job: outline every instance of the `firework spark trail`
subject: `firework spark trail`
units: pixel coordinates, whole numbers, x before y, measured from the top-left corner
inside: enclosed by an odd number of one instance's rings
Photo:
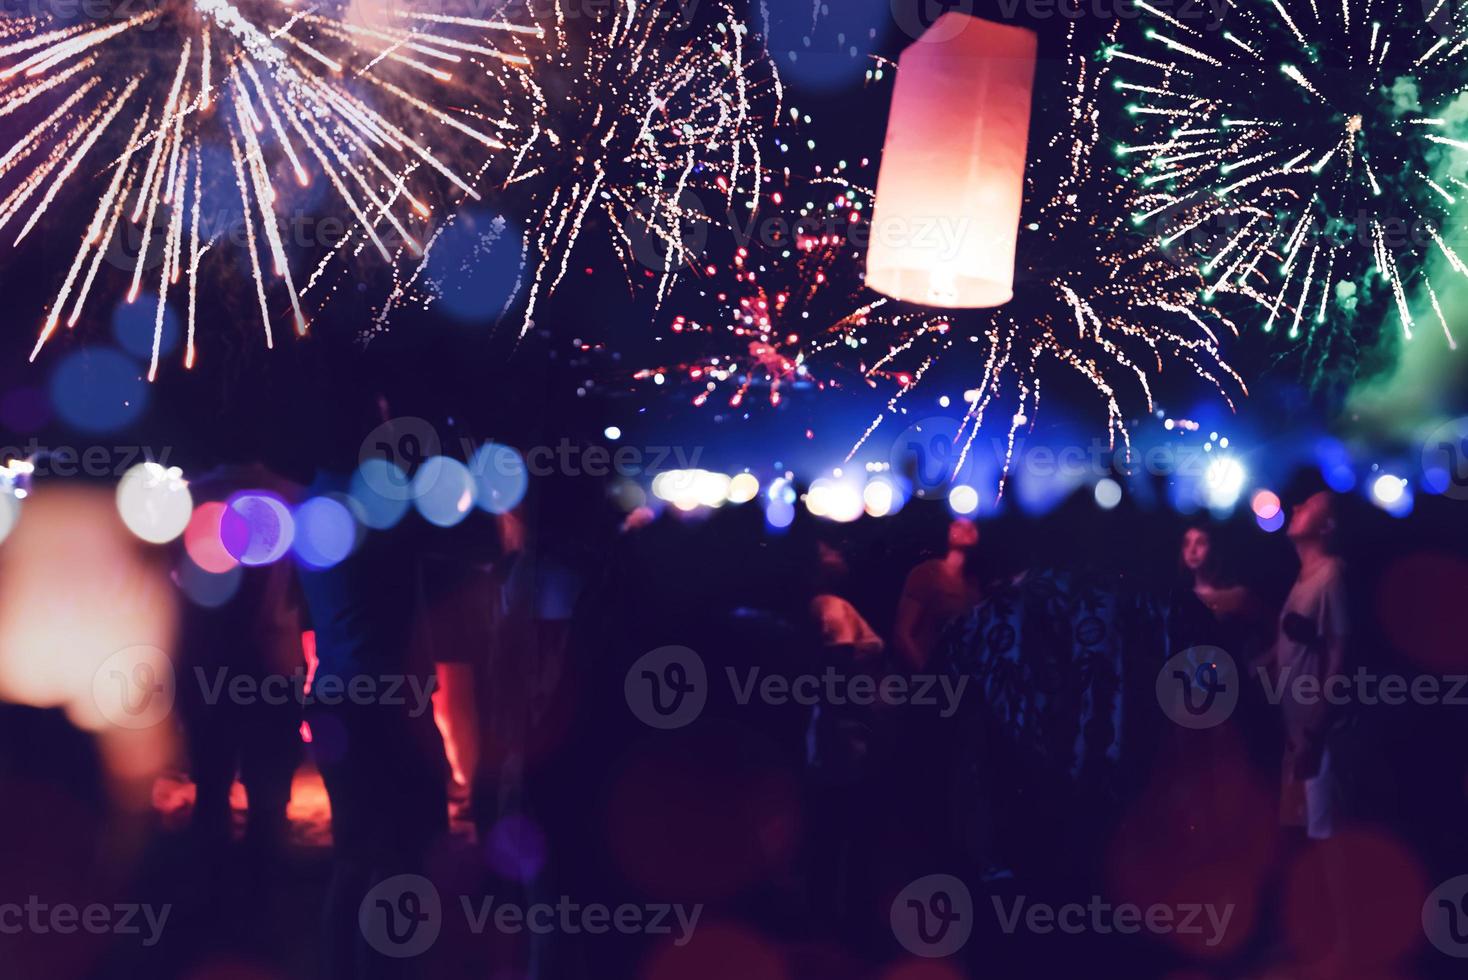
[[[811,164],[809,174],[793,166],[766,177],[764,197],[747,221],[736,220],[731,229],[732,254],[699,270],[708,282],[697,290],[704,303],[694,305],[689,297],[671,323],[667,346],[674,349],[696,348],[697,356],[663,366],[646,368],[634,373],[633,381],[673,378],[697,389],[692,404],[702,406],[728,385],[727,407],[739,409],[753,388],[767,389],[769,404],[778,406],[789,388],[808,385],[821,389],[850,382],[872,386],[864,364],[853,370],[834,370],[828,376],[807,370],[813,359],[836,361],[832,348],[859,348],[865,341],[859,330],[887,300],[861,300],[861,251],[853,244],[861,238],[863,216],[870,210],[871,192],[850,179],[851,167],[843,161],[834,168]],[[790,143],[779,143],[781,153],[790,150]]]
[[[1269,313],[1261,328],[1268,333],[1285,317],[1313,384],[1325,381],[1337,366],[1354,373],[1356,350],[1378,339],[1379,314],[1394,305],[1403,340],[1411,340],[1415,323],[1408,288],[1414,281],[1435,298],[1425,270],[1432,245],[1453,216],[1454,195],[1433,176],[1435,162],[1445,161],[1461,171],[1464,141],[1441,132],[1468,70],[1468,21],[1463,0],[1439,0],[1432,9],[1405,4],[1377,11],[1345,1],[1337,5],[1291,0],[1269,0],[1269,6],[1230,4],[1227,25],[1184,23],[1141,4],[1140,39],[1106,47],[1136,126],[1136,144],[1115,147],[1152,194],[1136,216],[1140,224],[1160,217],[1159,237],[1175,236],[1187,224],[1183,251],[1201,263],[1211,292],[1240,293]],[[1224,266],[1224,250],[1248,257]]]
[[[641,270],[656,278],[656,301],[662,304],[677,277],[697,263],[696,230],[726,221],[720,207],[732,213],[738,201],[752,212],[758,199],[763,163],[761,144],[767,120],[777,119],[783,95],[777,76],[760,50],[747,41],[748,28],[730,6],[722,4],[711,12],[709,29],[684,33],[659,5],[617,0],[608,11],[570,23],[561,0],[555,0],[535,36],[524,40],[527,68],[514,77],[520,88],[508,101],[511,113],[500,135],[510,147],[508,169],[496,177],[528,204],[527,291],[520,333],[530,330],[543,303],[565,282],[573,257],[593,233],[609,244],[634,289]],[[387,312],[408,301],[431,302],[441,289],[429,267],[432,242],[415,270],[400,279],[371,330],[378,331]]]
[[[1183,364],[1232,404],[1229,389],[1247,393],[1243,381],[1221,356],[1219,333],[1237,329],[1202,301],[1205,280],[1192,265],[1174,261],[1131,225],[1144,193],[1097,162],[1099,99],[1109,73],[1077,52],[1073,25],[1069,37],[1069,86],[1062,119],[1027,174],[1025,226],[1019,237],[1016,299],[996,311],[925,313],[870,297],[852,271],[862,267],[852,232],[870,211],[872,180],[855,180],[845,164],[773,194],[764,211],[778,210],[784,195],[799,203],[793,213],[794,241],[756,255],[739,254],[729,268],[734,286],[703,289],[722,303],[724,314],[700,320],[682,313],[674,322],[674,332],[713,336],[718,353],[636,374],[637,381],[681,377],[701,388],[694,402],[703,405],[720,384],[734,385],[729,407],[738,407],[752,384],[768,385],[774,403],[781,386],[798,377],[823,390],[848,373],[871,385],[884,381],[896,386],[884,409],[863,432],[847,456],[848,463],[939,365],[976,363],[956,444],[960,466],[988,418],[1003,404],[1009,450],[1039,408],[1043,380],[1058,368],[1081,377],[1103,402],[1113,448],[1118,438],[1129,447],[1124,388],[1136,387],[1147,410],[1152,411],[1153,381],[1171,361]],[[1058,180],[1043,168],[1055,160],[1065,161]],[[819,197],[822,186],[835,190],[835,198]],[[850,311],[822,317],[822,310],[843,308]],[[883,233],[867,226],[864,236]]]
[[[0,144],[0,226],[21,219],[16,245],[51,215],[64,197],[85,197],[96,181],[93,214],[31,352],[34,360],[65,317],[68,328],[78,323],[105,256],[128,271],[127,301],[137,300],[149,270],[157,266],[158,310],[149,378],[157,374],[164,298],[176,283],[186,291],[189,327],[185,366],[193,366],[200,263],[220,238],[222,229],[208,227],[210,212],[228,213],[230,202],[214,200],[233,188],[267,343],[272,343],[273,295],[280,285],[298,333],[309,324],[291,268],[291,243],[284,233],[294,194],[324,174],[337,203],[354,217],[356,233],[376,243],[383,258],[395,257],[381,235],[389,233],[416,255],[421,226],[451,210],[457,197],[478,197],[458,160],[471,160],[471,173],[506,145],[497,133],[503,121],[475,106],[496,104],[529,63],[522,44],[541,30],[502,15],[489,18],[398,8],[370,23],[351,5],[295,11],[290,0],[168,0],[146,12],[100,24],[68,24],[50,16],[7,17],[0,24],[0,116],[20,119],[13,142]],[[116,248],[117,237],[138,226],[138,255],[128,260]],[[292,178],[288,185],[276,180],[282,169]]]

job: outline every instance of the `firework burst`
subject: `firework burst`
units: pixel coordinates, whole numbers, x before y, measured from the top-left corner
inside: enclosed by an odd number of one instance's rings
[[[847,314],[861,292],[859,239],[872,192],[851,182],[844,162],[828,174],[817,164],[813,177],[793,177],[789,168],[767,179],[757,217],[731,228],[733,255],[700,269],[706,280],[675,315],[662,341],[672,349],[697,352],[672,364],[640,370],[633,379],[663,383],[670,378],[696,388],[692,404],[702,406],[712,398],[721,397],[730,408],[739,409],[753,389],[765,390],[771,406],[779,406],[785,391],[800,384],[822,390],[848,380],[839,369],[842,359],[823,359],[831,347],[865,342],[850,328],[868,315],[863,307]],[[823,371],[811,371],[811,364],[820,364]],[[861,377],[860,364],[852,377]]]
[[[528,64],[513,41],[538,29],[504,21],[347,0],[315,5],[282,0],[160,0],[138,12],[82,21],[54,16],[8,17],[0,28],[0,117],[9,117],[20,136],[0,142],[0,226],[18,247],[32,237],[43,217],[62,199],[89,198],[91,215],[32,352],[33,359],[61,324],[77,324],[106,260],[127,270],[127,301],[137,300],[146,279],[156,285],[158,309],[149,378],[156,376],[166,301],[173,286],[187,290],[187,365],[192,366],[201,264],[226,236],[210,224],[224,192],[241,231],[267,344],[273,344],[273,321],[285,314],[302,334],[309,324],[296,276],[287,219],[313,184],[324,184],[333,206],[351,214],[355,230],[387,261],[396,249],[418,252],[430,218],[453,198],[477,196],[458,158],[461,147],[474,160],[506,148],[489,109],[472,116],[463,111]],[[117,242],[136,229],[137,255],[120,260]]]
[[[741,254],[731,266],[735,286],[716,292],[726,311],[715,332],[727,353],[642,372],[639,379],[677,373],[700,386],[699,405],[721,384],[732,384],[735,405],[752,384],[769,384],[773,395],[788,366],[818,386],[852,376],[895,389],[886,406],[851,449],[850,460],[939,363],[973,365],[966,412],[958,431],[960,467],[986,419],[999,414],[1008,425],[1009,447],[1039,409],[1042,381],[1059,370],[1081,378],[1103,401],[1111,440],[1129,444],[1124,406],[1133,390],[1150,413],[1153,381],[1171,364],[1181,364],[1229,399],[1229,390],[1244,391],[1243,381],[1222,358],[1219,338],[1234,326],[1202,301],[1204,281],[1194,266],[1176,262],[1130,224],[1139,193],[1134,184],[1097,163],[1099,102],[1105,68],[1077,54],[1072,29],[1063,122],[1031,157],[1013,301],[995,311],[933,313],[877,297],[859,284],[861,245],[884,230],[870,227],[871,180],[842,166],[813,185],[828,189],[827,198],[807,189],[797,220],[816,220],[819,231],[755,258]],[[693,318],[684,315],[673,324],[688,330]],[[833,304],[846,311],[820,318]],[[791,310],[800,317],[800,328],[791,328]]]
[[[893,412],[939,360],[963,356],[977,368],[957,437],[963,447],[957,458],[961,468],[986,419],[996,413],[1007,423],[1007,453],[1011,454],[1019,431],[1033,420],[1040,406],[1043,382],[1058,372],[1080,377],[1104,404],[1111,445],[1130,446],[1125,405],[1131,402],[1153,412],[1153,383],[1172,364],[1183,365],[1234,405],[1229,390],[1246,391],[1243,381],[1221,356],[1220,336],[1237,333],[1233,323],[1201,301],[1205,283],[1193,266],[1179,263],[1131,227],[1138,192],[1134,185],[1098,163],[1100,96],[1107,72],[1078,53],[1073,27],[1067,44],[1069,86],[1061,120],[1026,172],[1026,209],[1018,242],[1015,299],[989,314],[895,314],[888,321],[902,339],[868,371],[887,373],[900,383],[887,408]],[[1056,158],[1065,161],[1057,178],[1045,166]],[[873,422],[855,448],[872,435],[883,419]]]
[[[741,200],[755,207],[763,166],[760,141],[765,123],[779,115],[780,81],[732,8],[719,6],[711,29],[700,31],[670,15],[667,6],[626,1],[615,5],[609,19],[598,17],[589,36],[569,30],[560,0],[555,0],[553,24],[546,29],[553,44],[526,78],[530,85],[530,121],[517,145],[506,188],[524,188],[534,196],[539,225],[531,246],[539,258],[529,296],[525,323],[531,324],[539,297],[554,291],[565,277],[571,256],[593,212],[607,225],[614,248],[627,271],[640,267],[659,273],[657,295],[660,303],[678,272],[696,262],[699,230],[735,211]]]
[[[1468,67],[1468,21],[1463,0],[1429,0],[1428,4],[1349,0],[1231,0],[1219,20],[1186,22],[1141,2],[1141,39],[1106,48],[1137,135],[1115,147],[1147,192],[1138,202],[1136,221],[1155,224],[1158,240],[1197,260],[1213,291],[1241,293],[1259,304],[1262,330],[1296,341],[1315,384],[1337,367],[1354,372],[1363,349],[1379,340],[1381,322],[1394,305],[1403,338],[1411,339],[1416,324],[1410,288],[1419,285],[1450,346],[1455,346],[1424,261],[1436,250],[1457,273],[1468,274],[1444,229],[1468,184],[1462,179],[1462,107],[1455,105]]]

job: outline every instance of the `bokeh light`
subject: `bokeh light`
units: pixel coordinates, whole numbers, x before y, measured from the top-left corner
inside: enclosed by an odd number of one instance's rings
[[[1272,520],[1283,511],[1280,499],[1273,491],[1262,489],[1255,493],[1251,499],[1251,507],[1256,517],[1262,522]]]
[[[237,560],[225,547],[222,537],[222,523],[228,507],[222,502],[210,501],[199,505],[194,511],[184,533],[184,544],[187,555],[197,567],[206,572],[218,575],[229,571],[239,565]]]
[[[60,361],[51,377],[50,392],[52,403],[58,415],[68,424],[81,431],[103,433],[121,429],[137,421],[147,404],[148,388],[142,370],[135,361],[118,351],[104,348],[84,348],[70,353]]]
[[[307,500],[297,508],[294,516],[296,531],[293,545],[296,556],[305,564],[316,569],[326,569],[334,566],[350,555],[357,542],[358,529],[350,509],[332,496],[318,496]]]
[[[1244,488],[1247,478],[1247,473],[1242,463],[1234,457],[1225,455],[1210,461],[1205,470],[1202,491],[1207,506],[1216,511],[1229,511],[1235,506]]]
[[[158,295],[141,290],[134,302],[120,302],[114,310],[112,321],[113,336],[122,349],[142,361],[151,361],[158,322]],[[165,357],[176,350],[182,334],[179,318],[171,305],[164,304],[161,331],[157,333],[160,357]]]
[[[1096,504],[1103,509],[1109,510],[1118,506],[1122,498],[1122,488],[1116,481],[1109,478],[1103,478],[1096,483],[1093,493]]]
[[[14,528],[20,517],[21,502],[14,493],[0,486],[0,543],[4,542]]]
[[[411,484],[405,472],[395,464],[382,458],[374,457],[362,462],[352,477],[348,491],[356,518],[366,527],[377,530],[387,530],[397,525],[409,508],[408,493],[383,494],[378,487],[407,487]]]
[[[453,319],[469,323],[487,323],[499,317],[514,299],[519,282],[524,242],[519,230],[504,217],[479,211],[464,211],[435,237],[423,277],[437,297],[435,307]]]
[[[977,511],[979,504],[979,496],[977,490],[973,487],[965,484],[961,484],[952,488],[948,497],[949,506],[953,513],[962,516],[969,516]]]
[[[221,573],[210,572],[201,567],[186,553],[180,560],[175,570],[175,580],[179,588],[193,604],[206,608],[217,608],[229,602],[239,590],[244,574],[243,567],[235,563]]]
[[[688,512],[703,508],[719,508],[728,500],[733,480],[727,475],[700,469],[664,471],[656,475],[651,483],[654,496],[668,502],[681,511]]]
[[[1408,481],[1394,474],[1384,473],[1375,478],[1371,484],[1371,498],[1378,507],[1395,517],[1404,517],[1412,511],[1414,501],[1412,492]]]
[[[1409,848],[1397,839],[1379,831],[1346,829],[1302,852],[1287,874],[1282,919],[1287,940],[1304,962],[1315,962],[1339,949],[1339,935],[1350,935],[1352,972],[1357,976],[1380,976],[1422,942],[1420,911],[1430,889],[1423,867]]]
[[[219,537],[226,551],[243,565],[258,566],[276,562],[288,553],[294,538],[294,521],[288,507],[280,497],[267,491],[251,490],[235,494],[228,501],[219,526]]]
[[[1356,476],[1349,452],[1338,440],[1324,437],[1315,444],[1316,462],[1325,481],[1330,488],[1339,493],[1348,493],[1356,486]]]
[[[413,477],[413,504],[424,519],[439,527],[452,527],[463,522],[475,505],[475,483],[467,466],[451,457],[435,456],[425,461]]]
[[[848,481],[823,477],[813,481],[807,491],[805,501],[807,510],[814,516],[841,523],[847,523],[857,520],[865,511],[862,492]]]
[[[1461,674],[1468,668],[1468,649],[1462,642],[1461,618],[1463,609],[1468,608],[1468,563],[1459,557],[1441,552],[1416,552],[1395,560],[1384,569],[1376,589],[1375,613],[1384,637],[1397,653],[1423,668],[1443,674]]]
[[[193,510],[192,496],[179,470],[148,461],[134,465],[120,479],[116,493],[117,508],[126,527],[141,540],[154,544],[168,543],[182,534],[189,523]]]
[[[765,513],[765,519],[768,526],[775,530],[783,530],[789,528],[793,522],[796,514],[795,507],[792,503],[783,499],[771,500],[766,508]]]
[[[753,499],[759,494],[759,480],[752,474],[746,472],[734,475],[730,481],[728,493],[729,502],[737,504],[745,503]]]
[[[863,491],[863,501],[865,510],[868,515],[874,517],[884,517],[894,512],[894,506],[898,497],[895,488],[890,480],[878,478],[867,483]]]
[[[470,465],[474,477],[478,506],[493,514],[504,514],[514,509],[523,499],[528,487],[528,471],[524,460],[519,451],[510,446],[491,442],[480,446],[472,458]]]

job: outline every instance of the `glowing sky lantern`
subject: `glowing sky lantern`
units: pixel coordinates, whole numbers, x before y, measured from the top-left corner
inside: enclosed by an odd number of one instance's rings
[[[951,12],[945,14],[900,57],[873,213],[866,282],[870,287],[897,299],[942,308],[981,308],[1001,305],[1012,298],[1016,243],[1020,214],[1036,45],[1033,32]]]

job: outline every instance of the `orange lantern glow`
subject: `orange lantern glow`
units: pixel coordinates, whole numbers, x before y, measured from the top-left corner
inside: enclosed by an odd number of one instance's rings
[[[1016,241],[1021,207],[1028,126],[1037,47],[1034,32],[949,12],[940,17],[900,58],[872,220],[866,282],[872,288],[897,299],[944,308],[996,307],[1012,299]]]

